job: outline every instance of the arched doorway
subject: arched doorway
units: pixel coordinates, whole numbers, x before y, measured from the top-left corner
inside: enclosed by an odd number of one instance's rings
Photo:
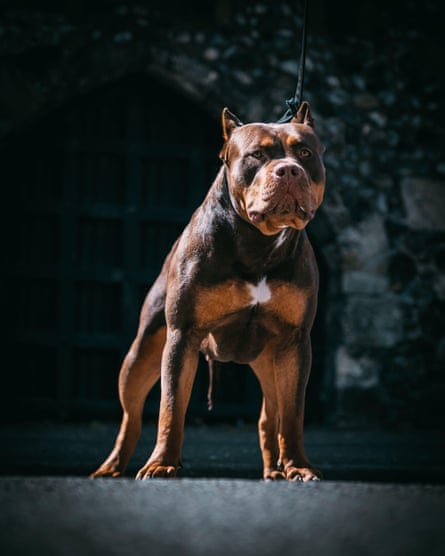
[[[7,169],[9,228],[15,244],[11,250],[10,295],[9,307],[11,355],[20,354],[20,371],[12,377],[12,402],[31,415],[117,416],[120,411],[116,392],[117,376],[121,361],[135,333],[140,306],[148,288],[157,275],[165,256],[212,182],[220,163],[218,155],[222,140],[218,122],[214,121],[195,104],[168,88],[143,76],[135,74],[74,101],[38,123],[7,150]],[[260,405],[260,392],[255,376],[245,367],[224,364],[216,377],[214,410],[210,420],[240,419],[256,420]],[[324,304],[320,304],[317,346],[308,412],[311,419],[318,419],[322,412],[320,397],[324,360]],[[205,364],[201,363],[189,410],[189,418],[208,418],[206,403],[208,378]],[[151,417],[157,414],[159,391],[155,388],[145,409]]]

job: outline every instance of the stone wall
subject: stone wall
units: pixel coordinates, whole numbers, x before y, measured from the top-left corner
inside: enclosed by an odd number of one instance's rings
[[[325,202],[311,233],[319,245],[329,273],[327,328],[329,380],[335,384],[336,421],[352,423],[368,422],[433,424],[444,420],[445,370],[445,171],[442,75],[438,60],[443,59],[444,43],[436,23],[444,12],[435,2],[426,2],[420,18],[413,2],[405,2],[402,16],[398,10],[387,8],[378,28],[358,37],[353,27],[343,35],[331,29],[330,21],[319,21],[310,29],[304,97],[311,102],[320,136],[325,144],[328,184]],[[95,10],[88,12],[10,8],[6,13],[0,28],[0,45],[3,63],[0,72],[0,136],[5,143],[22,132],[27,125],[72,99],[128,73],[142,72],[164,81],[207,108],[216,120],[223,105],[228,105],[243,121],[274,120],[286,109],[283,100],[293,93],[298,68],[300,17],[289,2],[220,2],[201,17],[142,2],[93,3]],[[313,3],[326,11],[330,2]]]

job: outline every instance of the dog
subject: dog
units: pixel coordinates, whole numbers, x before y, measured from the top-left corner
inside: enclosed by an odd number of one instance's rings
[[[261,385],[263,400],[258,425],[264,480],[310,481],[319,479],[319,474],[310,463],[303,446],[303,430],[305,391],[311,368],[311,350],[310,333],[316,312],[318,289],[318,271],[314,254],[305,229],[322,202],[325,186],[324,148],[314,129],[314,120],[308,103],[304,101],[290,123],[243,123],[226,108],[222,111],[223,145],[220,155],[223,164],[203,202],[173,246],[143,304],[137,334],[124,360],[119,377],[119,391],[123,414],[120,430],[110,455],[90,477],[118,477],[123,475],[141,433],[143,406],[150,389],[161,377],[161,396],[157,437],[154,450],[135,478],[175,477],[180,466],[186,413],[201,351],[208,361],[231,361],[250,365]]]

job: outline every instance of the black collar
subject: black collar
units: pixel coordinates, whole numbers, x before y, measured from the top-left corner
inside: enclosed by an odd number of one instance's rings
[[[223,197],[227,203],[237,215],[238,217],[239,215],[234,206],[232,200],[229,190],[228,182],[226,173],[226,169],[224,167],[223,172]]]

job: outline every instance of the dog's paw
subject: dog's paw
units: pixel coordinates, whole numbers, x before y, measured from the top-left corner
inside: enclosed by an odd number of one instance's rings
[[[308,467],[299,467],[292,465],[290,465],[285,468],[279,465],[278,469],[265,469],[263,476],[265,481],[280,481],[285,480],[293,482],[300,482],[319,481],[321,477],[321,473],[320,472]]]
[[[284,474],[286,480],[294,482],[302,482],[319,481],[321,476],[319,472],[313,469],[306,467],[300,467],[290,466],[285,469]]]
[[[281,481],[286,479],[284,471],[272,469],[270,470],[265,470],[263,476],[264,480],[267,481]]]
[[[136,480],[143,480],[153,478],[172,478],[176,477],[178,467],[173,466],[163,465],[156,463],[148,463],[140,469],[136,476]]]
[[[89,479],[102,478],[118,478],[124,476],[124,471],[120,469],[117,464],[107,463],[102,464],[97,470],[89,475]]]

